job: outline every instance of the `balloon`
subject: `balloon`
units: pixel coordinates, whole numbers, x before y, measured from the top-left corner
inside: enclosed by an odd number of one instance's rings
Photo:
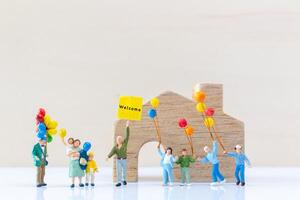
[[[87,151],[86,152],[90,150],[91,148],[91,143],[89,142],[85,142],[83,145],[83,150]]]
[[[63,128],[59,130],[59,134],[61,138],[65,138],[67,134],[66,129]]]
[[[47,128],[48,126],[49,128],[49,125],[51,121],[51,117],[49,115],[45,115],[44,118],[44,122]]]
[[[210,127],[214,126],[214,119],[210,117],[206,118],[204,121],[204,125],[208,128],[212,128]]]
[[[50,143],[52,142],[53,138],[52,136],[48,134],[47,137],[47,142]]]
[[[46,136],[46,132],[41,132],[40,130],[37,134],[37,137],[40,139],[44,138]]]
[[[43,116],[43,118],[46,114],[46,113],[45,109],[41,108],[39,110],[39,115]]]
[[[203,103],[201,102],[197,104],[196,107],[197,111],[202,113],[203,112],[205,111],[206,107],[207,106]]]
[[[187,126],[187,122],[186,119],[182,118],[183,119],[179,119],[178,124],[180,128],[185,128]]]
[[[45,132],[46,131],[46,127],[44,123],[39,123],[38,126],[38,130],[42,132]]]
[[[198,83],[193,87],[193,91],[194,93],[200,91],[201,89],[201,85],[202,84]]]
[[[37,122],[44,122],[44,116],[43,116],[40,114],[39,113],[36,117]]]
[[[215,112],[216,111],[212,108],[207,108],[205,111],[205,115],[208,116],[213,116]]]
[[[56,134],[57,132],[57,130],[55,129],[48,129],[47,131],[48,135],[51,135],[52,136]]]
[[[57,121],[50,121],[50,122],[47,127],[47,128],[51,129],[55,129],[56,128],[58,124]]]
[[[188,126],[185,130],[185,131],[188,136],[192,136],[194,131],[194,129],[192,127]]]
[[[200,91],[196,92],[195,91],[193,98],[194,96],[195,101],[199,102],[203,102],[206,96],[204,92]]]
[[[157,108],[160,102],[158,98],[153,98],[152,100],[151,98],[150,104],[151,104],[153,108]]]
[[[155,118],[157,114],[155,109],[150,109],[148,112],[148,116],[153,119],[154,118]]]

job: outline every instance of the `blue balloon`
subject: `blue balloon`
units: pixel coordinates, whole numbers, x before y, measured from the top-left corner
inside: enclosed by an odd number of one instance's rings
[[[44,132],[46,132],[46,127],[44,123],[39,123],[38,127],[39,131]]]
[[[83,145],[83,150],[87,151],[86,152],[90,150],[92,145],[91,144],[90,142],[85,142]]]
[[[155,118],[157,114],[155,109],[150,109],[148,112],[148,116],[153,119],[154,118]]]
[[[44,139],[42,140],[46,139],[46,132],[40,132],[40,130],[37,134],[37,137],[40,139]]]

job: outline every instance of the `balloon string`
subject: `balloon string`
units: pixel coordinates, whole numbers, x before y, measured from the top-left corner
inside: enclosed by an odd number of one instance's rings
[[[218,141],[223,150],[224,152],[225,150],[225,148],[222,142],[222,140],[220,136],[217,132],[215,126],[212,127]]]
[[[158,113],[156,116],[156,121],[158,130],[159,140],[161,143],[161,138],[160,131],[159,122]]]
[[[157,135],[157,136],[159,143],[161,143],[161,139],[158,126],[154,117],[153,121],[156,129]]]
[[[214,138],[210,129],[210,128],[207,127],[207,129],[209,133],[212,140],[213,142],[214,140]],[[201,113],[202,115],[204,126],[205,124],[205,117],[203,113]]]
[[[192,142],[191,137],[187,134],[186,129],[184,129],[185,133],[186,136],[190,146],[191,147],[192,155],[194,155],[194,150]]]

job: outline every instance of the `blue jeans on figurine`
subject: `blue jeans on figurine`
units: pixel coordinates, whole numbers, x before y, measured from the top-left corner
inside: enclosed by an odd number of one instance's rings
[[[220,183],[221,182],[224,181],[224,176],[220,173],[219,168],[219,163],[215,164],[213,164],[212,171],[212,182],[217,182],[219,178]]]
[[[120,183],[126,181],[127,166],[127,162],[126,159],[117,159],[117,179],[118,183]]]
[[[171,186],[174,182],[174,180],[173,167],[169,164],[164,164],[163,167],[163,185],[167,185],[169,182]]]
[[[236,181],[239,182],[244,183],[245,181],[245,165],[236,165],[235,174]]]

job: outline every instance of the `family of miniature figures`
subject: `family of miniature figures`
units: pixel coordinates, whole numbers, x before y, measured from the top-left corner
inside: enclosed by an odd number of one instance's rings
[[[212,149],[208,146],[204,146],[205,157],[201,158],[194,155],[189,155],[187,149],[182,149],[180,157],[173,156],[173,151],[171,147],[165,148],[162,144],[158,143],[158,153],[161,158],[160,165],[162,168],[162,177],[164,186],[170,186],[174,185],[174,179],[173,170],[174,164],[180,165],[181,175],[181,182],[179,186],[190,185],[190,176],[189,169],[191,164],[197,161],[204,164],[208,163],[212,163],[212,170],[211,174],[212,178],[211,186],[216,186],[225,183],[226,180],[219,169],[219,162],[217,154],[218,150],[218,145],[216,141],[213,140]],[[94,156],[92,152],[87,153],[92,146],[88,143],[84,143],[83,148],[80,148],[81,143],[79,139],[68,138],[67,143],[63,140],[62,140],[66,148],[66,153],[70,160],[69,167],[69,176],[71,179],[71,188],[75,187],[75,179],[77,176],[80,187],[84,187],[82,181],[82,177],[86,176],[85,186],[90,186],[95,186],[95,173],[98,172],[97,164],[94,160]],[[119,135],[116,139],[116,143],[108,155],[107,160],[116,155],[117,177],[117,182],[115,186],[119,187],[123,185],[127,185],[126,178],[127,160],[127,148],[130,134],[129,121],[126,122],[126,134],[125,138]],[[48,155],[47,154],[46,139],[40,138],[38,143],[34,146],[32,153],[34,160],[34,164],[37,168],[37,187],[40,187],[48,185],[44,181],[45,171],[45,167],[48,163],[46,159]],[[242,151],[242,146],[236,145],[234,148],[235,152],[223,152],[226,156],[235,158],[236,167],[235,170],[236,185],[245,186],[245,163],[249,166],[251,166],[250,162],[246,156]]]

